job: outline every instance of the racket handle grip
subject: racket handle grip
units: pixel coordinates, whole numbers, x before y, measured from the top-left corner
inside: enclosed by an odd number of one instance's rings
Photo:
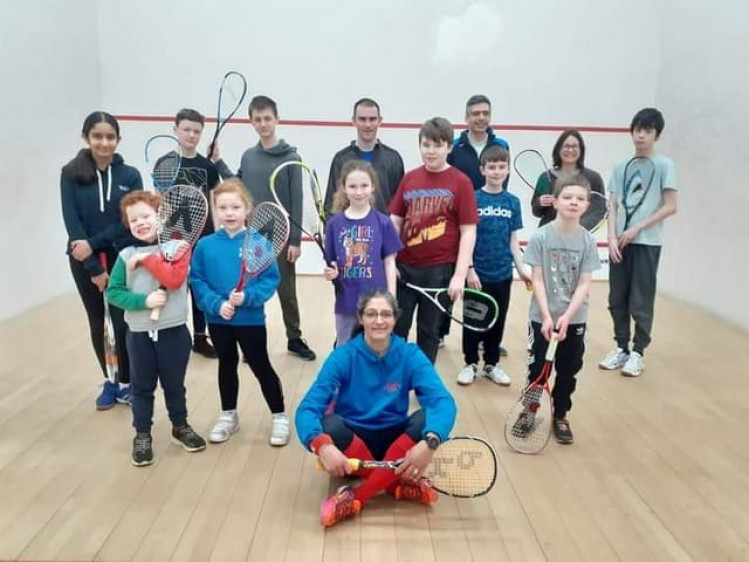
[[[155,322],[159,320],[161,311],[161,307],[157,307],[152,309],[150,315],[150,320]]]
[[[533,286],[532,282],[525,281],[525,287],[528,292],[532,292],[533,288]]]
[[[361,461],[358,459],[351,458],[347,460],[348,464],[352,471],[357,471],[360,467]],[[318,458],[316,462],[316,467],[318,471],[326,471]]]

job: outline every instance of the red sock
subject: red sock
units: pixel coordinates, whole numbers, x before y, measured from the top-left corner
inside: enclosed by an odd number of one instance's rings
[[[362,460],[373,460],[373,457],[367,446],[359,436],[355,435],[347,448],[341,452],[348,458],[352,458]],[[368,477],[372,470],[373,469],[359,469],[352,474],[362,477]]]
[[[399,476],[395,475],[393,471],[389,469],[373,469],[367,478],[355,491],[355,498],[360,501],[362,506],[378,492],[385,489],[398,482]],[[415,442],[406,434],[402,434],[394,441],[388,449],[383,460],[397,460],[403,458],[409,449],[414,446]]]

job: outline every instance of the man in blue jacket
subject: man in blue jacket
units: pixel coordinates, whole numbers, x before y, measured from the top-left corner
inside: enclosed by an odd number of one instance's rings
[[[484,95],[478,94],[470,97],[466,104],[466,122],[469,128],[462,131],[458,138],[454,139],[451,152],[448,156],[447,162],[467,175],[471,180],[476,191],[485,185],[486,181],[480,170],[480,157],[485,148],[496,145],[501,147],[510,152],[509,143],[503,138],[496,136],[490,125],[491,117],[491,103],[488,97]],[[449,332],[450,320],[446,316],[441,327],[440,345],[443,345],[444,339]],[[507,351],[500,345],[500,354],[506,357]],[[509,175],[502,186],[506,191],[509,179]]]

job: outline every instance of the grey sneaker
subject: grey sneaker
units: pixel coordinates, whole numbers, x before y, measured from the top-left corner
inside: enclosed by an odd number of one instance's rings
[[[153,463],[152,437],[150,433],[137,433],[133,440],[133,445],[131,459],[131,463],[135,466],[145,466]]]
[[[209,441],[213,443],[221,443],[226,441],[230,438],[232,434],[239,430],[239,422],[236,410],[230,411],[222,411],[218,420],[214,425],[209,434]]]
[[[630,355],[621,348],[617,347],[609,352],[605,358],[599,362],[599,369],[612,370],[621,369],[626,363]]]
[[[172,441],[176,444],[181,445],[187,452],[196,452],[204,450],[206,447],[206,441],[200,436],[188,425],[177,427],[172,427]]]

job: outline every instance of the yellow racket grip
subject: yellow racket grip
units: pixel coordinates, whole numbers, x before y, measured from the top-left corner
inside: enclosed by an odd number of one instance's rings
[[[533,288],[533,283],[531,282],[527,282],[526,280],[525,285],[525,287],[528,292],[532,292]]]
[[[358,459],[349,458],[347,460],[348,464],[352,471],[357,471],[360,467],[361,461]],[[322,464],[318,458],[316,463],[316,467],[318,471],[326,471]]]

